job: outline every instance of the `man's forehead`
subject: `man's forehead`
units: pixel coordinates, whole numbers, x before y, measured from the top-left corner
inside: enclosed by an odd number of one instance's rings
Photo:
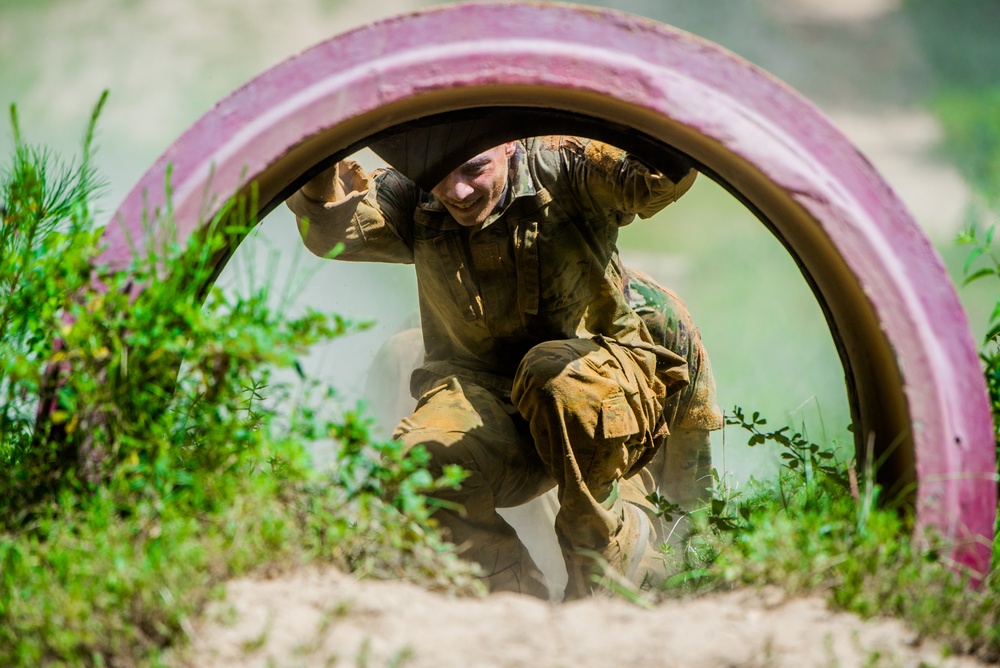
[[[459,169],[463,166],[470,165],[478,165],[493,160],[498,150],[502,148],[502,146],[495,146],[480,153],[467,160],[461,165],[460,164]]]
[[[518,124],[513,121],[521,117],[502,113],[498,114],[493,110],[479,110],[471,117],[443,122],[424,123],[420,121],[408,126],[402,126],[397,130],[372,142],[369,147],[390,165],[428,191],[454,170],[493,150],[519,138],[515,132]]]

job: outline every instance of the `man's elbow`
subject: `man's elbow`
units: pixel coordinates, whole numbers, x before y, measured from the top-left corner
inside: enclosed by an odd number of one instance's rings
[[[692,167],[681,179],[674,184],[674,193],[673,200],[675,201],[689,191],[693,185],[698,175],[698,171]]]
[[[323,256],[324,252],[320,245],[318,237],[308,217],[300,217],[296,216],[296,221],[299,234],[304,246],[315,255],[319,256]]]
[[[658,181],[651,183],[646,205],[637,212],[639,217],[643,219],[651,217],[679,199],[691,188],[697,178],[698,172],[692,168],[681,178],[675,182],[660,174]]]
[[[326,259],[331,259],[342,252],[344,248],[344,240],[329,234],[329,231],[318,225],[312,224],[308,217],[297,217],[296,218],[299,233],[305,247],[312,253],[318,257]]]

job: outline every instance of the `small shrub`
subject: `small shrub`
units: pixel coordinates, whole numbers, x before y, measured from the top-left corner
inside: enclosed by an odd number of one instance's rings
[[[996,226],[989,226],[981,236],[976,225],[971,225],[958,234],[958,243],[971,246],[963,269],[964,277],[963,286],[984,279],[1000,279],[1000,259],[993,249],[993,238]],[[994,435],[998,448],[1000,448],[1000,296],[998,296],[988,321],[986,333],[981,344],[980,355],[984,368],[984,375],[991,402],[994,424]]]
[[[855,478],[852,464],[837,465],[831,449],[824,449],[785,429],[765,431],[766,420],[756,413],[748,416],[737,406],[726,422],[748,432],[750,446],[770,440],[784,446],[784,463],[775,481],[751,481],[745,490],[736,492],[717,478],[716,497],[691,515],[693,530],[681,555],[667,554],[668,576],[663,585],[665,596],[739,586],[779,585],[790,593],[821,593],[839,608],[867,616],[890,616],[903,619],[921,634],[939,639],[956,652],[974,653],[986,660],[1000,659],[1000,582],[993,570],[978,589],[971,588],[967,575],[945,558],[949,548],[932,534],[913,541],[913,520],[907,510],[888,506],[871,480]]]
[[[12,108],[15,147],[10,165],[0,171],[0,457],[5,473],[0,479],[0,664],[32,666],[46,663],[120,665],[156,661],[162,649],[183,639],[194,616],[226,578],[266,566],[273,570],[319,558],[365,575],[412,578],[438,588],[480,592],[471,567],[461,564],[435,531],[423,492],[461,480],[457,470],[432,480],[420,453],[405,457],[394,444],[371,443],[363,416],[340,408],[332,391],[306,382],[294,387],[272,383],[275,369],[303,369],[298,361],[313,342],[350,333],[355,325],[311,310],[295,318],[270,306],[266,289],[239,296],[209,288],[216,258],[252,222],[253,200],[233,199],[208,227],[208,232],[185,248],[161,234],[126,268],[102,266],[90,202],[100,184],[90,163],[93,133],[103,96],[87,129],[81,161],[65,164],[47,150],[26,144]],[[339,454],[331,472],[313,469],[307,447],[318,439],[333,439]],[[157,213],[159,230],[170,230],[169,209]]]

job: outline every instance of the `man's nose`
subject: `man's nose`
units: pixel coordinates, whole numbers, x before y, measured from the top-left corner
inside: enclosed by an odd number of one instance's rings
[[[449,181],[447,195],[452,199],[456,201],[460,201],[470,196],[474,191],[470,184],[460,178],[454,178]]]

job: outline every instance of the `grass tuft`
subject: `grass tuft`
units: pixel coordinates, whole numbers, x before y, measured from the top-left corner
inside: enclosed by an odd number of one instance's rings
[[[158,233],[126,269],[102,266],[91,205],[100,183],[91,165],[93,134],[103,96],[88,126],[81,160],[65,164],[44,148],[27,145],[13,108],[15,147],[9,163],[0,169],[0,457],[6,474],[0,479],[0,666],[156,664],[165,648],[186,642],[194,618],[227,578],[265,568],[271,572],[312,561],[331,563],[366,577],[407,577],[435,589],[481,593],[473,568],[459,561],[437,534],[424,493],[462,480],[456,469],[435,480],[426,470],[426,453],[403,454],[396,444],[371,441],[365,416],[339,408],[334,392],[306,379],[299,360],[314,342],[351,333],[356,326],[335,315],[309,312],[295,318],[271,307],[266,288],[235,296],[211,288],[216,258],[226,253],[232,240],[254,224],[252,199],[233,199],[200,237],[183,248],[171,233],[170,210],[155,213]],[[318,440],[332,441],[337,456],[330,471],[314,469],[307,447]],[[284,369],[295,370],[302,382],[283,385],[272,380]]]

